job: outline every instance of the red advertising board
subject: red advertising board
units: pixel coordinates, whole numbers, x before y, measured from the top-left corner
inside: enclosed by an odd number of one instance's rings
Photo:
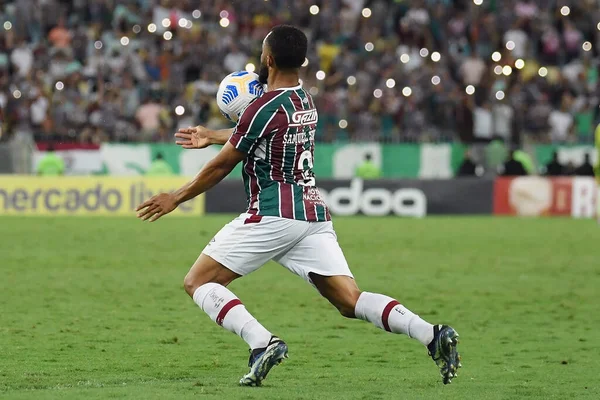
[[[571,216],[577,218],[590,218],[596,215],[598,196],[598,189],[595,179],[586,177],[562,178],[551,178],[528,176],[526,177],[500,178],[496,180],[494,190],[494,214],[501,215],[534,216]]]

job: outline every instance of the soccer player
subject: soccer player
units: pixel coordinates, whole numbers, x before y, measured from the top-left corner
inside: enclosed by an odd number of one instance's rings
[[[184,148],[202,148],[214,143],[225,144],[218,155],[204,166],[194,179],[174,192],[156,195],[138,207],[138,218],[154,221],[174,210],[178,205],[207,191],[227,176],[238,163],[243,162],[243,181],[248,197],[248,210],[221,229],[204,249],[184,279],[184,288],[197,305],[217,324],[241,337],[250,346],[249,372],[241,378],[240,385],[259,386],[272,367],[287,357],[288,345],[281,339],[274,335],[249,312],[237,296],[227,288],[229,283],[258,269],[269,260],[274,260],[313,285],[345,317],[365,320],[386,331],[406,335],[423,343],[440,369],[444,384],[450,383],[460,366],[457,349],[458,333],[448,325],[433,325],[425,321],[394,299],[382,294],[360,291],[338,243],[327,206],[321,198],[313,172],[314,139],[318,116],[313,100],[299,83],[299,70],[305,59],[307,51],[307,39],[303,32],[293,26],[277,26],[264,38],[259,77],[269,90],[249,104],[234,130],[210,131],[200,127],[181,130],[176,135]]]

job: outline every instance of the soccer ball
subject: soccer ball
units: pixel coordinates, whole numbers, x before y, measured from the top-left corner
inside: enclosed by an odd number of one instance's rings
[[[259,82],[257,73],[245,71],[239,71],[226,76],[220,83],[216,98],[218,106],[222,114],[231,121],[236,122],[241,114],[251,101],[257,97],[261,96],[264,92],[263,85]]]

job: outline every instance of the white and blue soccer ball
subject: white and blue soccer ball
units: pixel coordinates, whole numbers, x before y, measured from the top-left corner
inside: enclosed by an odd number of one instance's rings
[[[260,96],[264,93],[264,86],[259,82],[257,73],[245,71],[238,71],[226,76],[220,83],[216,98],[219,109],[224,116],[233,122],[237,122],[241,114],[251,101]]]

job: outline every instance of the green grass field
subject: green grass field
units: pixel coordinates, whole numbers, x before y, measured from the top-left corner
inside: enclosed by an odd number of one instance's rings
[[[242,340],[212,323],[182,291],[182,279],[204,245],[230,217],[219,216],[196,219],[166,218],[152,225],[132,219],[78,218],[0,218],[0,399],[94,399],[117,398],[162,399],[478,399],[600,399],[598,375],[600,343],[600,229],[594,222],[565,219],[429,218],[422,220],[397,219],[337,218],[336,223],[339,239],[362,289],[390,294],[431,322],[450,322],[460,333],[464,367],[452,385],[444,386],[434,365],[421,345],[403,336],[388,334],[360,321],[342,319],[309,285],[277,265],[269,264],[255,274],[233,283],[231,288],[262,323],[289,343],[291,359],[273,370],[262,388],[240,388],[236,382],[247,370],[247,349]]]

